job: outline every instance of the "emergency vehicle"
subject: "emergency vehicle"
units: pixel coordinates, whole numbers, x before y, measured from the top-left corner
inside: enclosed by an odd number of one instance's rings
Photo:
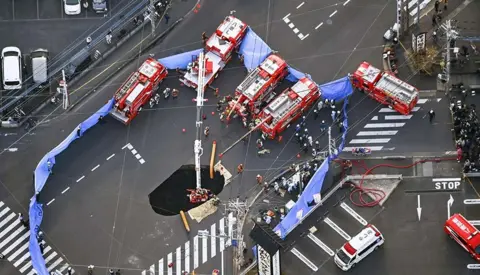
[[[285,90],[262,110],[258,118],[262,121],[266,121],[260,125],[261,131],[270,138],[273,139],[288,127],[291,122],[297,119],[320,97],[321,93],[317,85],[311,80],[305,77],[304,77],[291,87]]]
[[[227,16],[217,29],[205,43],[205,86],[204,88],[211,84],[232,57],[232,55],[239,47],[247,31],[247,24],[232,16]],[[180,81],[187,86],[196,89],[198,86],[198,62],[197,57],[194,57],[192,63],[188,66],[187,70]]]
[[[367,62],[363,62],[351,77],[353,86],[360,90],[365,92],[367,95],[381,103],[387,105],[393,109],[404,115],[408,115],[415,106],[418,100],[418,90],[414,87],[390,74],[374,67]]]
[[[274,98],[275,94],[272,93],[275,87],[285,78],[288,73],[288,66],[285,60],[275,54],[271,54],[256,68],[249,73],[240,85],[236,88],[235,95],[237,99],[230,102],[229,105],[230,110],[236,112],[239,116],[244,117],[248,116],[248,113],[252,114],[254,118],[266,104]]]
[[[460,214],[454,214],[447,220],[444,226],[444,231],[470,254],[475,260],[480,261],[480,236],[479,232],[476,227],[469,222]]]
[[[334,257],[334,260],[337,266],[344,271],[347,271],[353,267],[359,262],[372,252],[377,249],[384,244],[384,237],[374,225],[369,224],[358,234],[349,241],[342,246],[336,253]]]
[[[116,92],[114,95],[114,106],[110,112],[111,116],[127,125],[135,117],[141,109],[143,105],[147,103],[157,91],[160,83],[167,77],[168,72],[164,66],[156,60],[152,58],[148,58],[140,67],[136,72],[132,73],[129,77]]]

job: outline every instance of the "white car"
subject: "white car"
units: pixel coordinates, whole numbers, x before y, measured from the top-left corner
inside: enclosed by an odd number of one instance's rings
[[[63,0],[64,2],[64,8],[65,14],[70,15],[77,15],[81,13],[81,4],[80,0]]]
[[[22,55],[20,49],[16,47],[6,47],[1,51],[2,71],[2,82],[4,90],[12,90],[21,89],[22,87],[23,66],[22,65]]]

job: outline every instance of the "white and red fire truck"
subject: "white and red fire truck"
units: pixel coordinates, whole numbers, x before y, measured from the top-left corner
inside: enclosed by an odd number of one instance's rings
[[[321,93],[317,85],[311,80],[305,77],[304,77],[291,87],[283,92],[271,102],[269,103],[267,107],[263,109],[258,118],[262,121],[266,121],[260,125],[261,131],[270,138],[273,139],[288,127],[292,122],[300,117],[305,111],[309,109],[314,102],[320,97]]]
[[[247,25],[236,17],[231,16],[227,16],[217,29],[206,42],[205,49],[205,87],[211,84],[232,57],[232,55],[239,47],[247,31]],[[196,89],[198,85],[198,61],[196,56],[193,62],[189,66],[180,81],[189,87],[195,88]]]
[[[379,69],[371,65],[367,62],[363,62],[351,77],[353,86],[362,91],[364,91],[367,95],[381,103],[387,105],[393,109],[404,115],[408,115],[410,113],[417,103],[419,94],[417,89],[409,84],[397,78],[393,75],[387,72],[383,72]]]
[[[447,220],[444,226],[444,231],[454,240],[475,259],[480,262],[480,233],[476,227],[474,226],[460,214],[454,214]]]
[[[138,113],[141,109],[143,105],[147,103],[157,91],[160,83],[167,77],[168,73],[167,69],[163,65],[153,58],[148,58],[140,67],[136,72],[132,73],[129,77],[116,92],[114,96],[114,106],[110,112],[113,117],[125,124],[129,124],[132,119],[135,118]]]
[[[256,68],[249,73],[240,85],[236,88],[235,95],[237,99],[229,102],[229,106],[230,112],[236,112],[240,117],[245,117],[250,113],[254,118],[261,112],[259,111],[269,103],[275,96],[272,92],[277,85],[285,78],[288,73],[288,66],[285,60],[275,54],[271,54]]]

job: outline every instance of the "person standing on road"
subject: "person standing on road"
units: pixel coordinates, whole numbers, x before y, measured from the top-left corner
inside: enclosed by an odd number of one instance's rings
[[[175,89],[173,89],[172,92],[172,98],[175,99],[177,98],[179,94],[179,90]]]
[[[207,136],[208,138],[210,130],[209,126],[206,126],[204,130],[204,134],[206,138]]]
[[[448,2],[448,0],[444,0],[444,10],[447,10]]]
[[[318,117],[319,116],[318,111],[319,110],[315,109],[313,111],[314,120],[316,120]]]
[[[435,13],[438,13],[439,9],[440,2],[438,1],[440,0],[435,0],[434,6],[435,10]]]
[[[170,23],[169,22],[170,16],[167,14],[164,15],[164,16],[166,24]]]
[[[429,119],[430,123],[432,123],[434,118],[435,118],[435,111],[434,113],[433,109],[431,109],[428,114],[429,114]]]
[[[237,173],[240,174],[242,173],[244,169],[243,164],[239,164],[237,167]]]
[[[22,213],[20,213],[18,218],[21,224],[25,227],[27,227],[28,223],[26,222]]]
[[[106,38],[106,42],[107,44],[111,44],[112,42],[112,36],[113,38],[112,33],[112,31],[111,30],[107,33]]]

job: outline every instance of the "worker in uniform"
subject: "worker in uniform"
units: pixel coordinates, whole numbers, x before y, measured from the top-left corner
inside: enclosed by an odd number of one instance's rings
[[[160,94],[156,93],[154,97],[154,101],[156,105],[158,105],[161,97]]]
[[[429,114],[429,119],[430,123],[432,123],[435,116],[435,111],[434,113],[433,109],[431,109],[428,114]]]
[[[246,117],[242,117],[242,123],[244,128],[247,128],[248,124],[247,126],[247,118]]]
[[[300,143],[300,138],[301,138],[299,134],[300,133],[295,133],[295,137],[298,143]]]
[[[307,138],[309,146],[312,147],[313,147],[313,137],[312,136],[308,136]]]
[[[316,120],[317,119],[319,114],[318,115],[318,110],[316,109],[313,110],[314,120]]]
[[[261,149],[259,150],[263,149],[263,142],[259,137],[259,140],[258,138],[256,142],[258,149]]]
[[[338,124],[339,130],[341,133],[342,133],[344,129],[343,128],[344,125],[343,122],[341,122]]]
[[[323,132],[326,130],[327,126],[325,122],[325,120],[322,120],[320,127],[322,133]]]
[[[204,130],[204,134],[206,138],[207,136],[208,138],[210,130],[209,126],[206,126]]]
[[[300,124],[297,124],[295,128],[295,132],[297,132],[297,133],[301,131],[301,127]]]
[[[304,143],[302,149],[305,154],[309,153],[308,152],[308,147],[307,143]]]
[[[263,181],[263,177],[261,175],[257,174],[256,179],[258,184],[261,185]]]
[[[217,109],[216,107],[217,112],[221,112],[222,110],[222,105],[220,101],[218,101],[217,104]]]
[[[317,154],[317,152],[315,148],[312,148],[312,157],[315,158]]]
[[[323,107],[324,105],[324,102],[321,100],[320,99],[317,105],[318,112],[319,110],[320,112]],[[326,99],[325,101],[327,101]]]
[[[179,94],[179,90],[175,89],[173,89],[172,92],[172,98],[175,99],[177,98]]]
[[[320,151],[321,147],[320,149],[320,145],[319,141],[315,141],[315,147],[317,151]]]
[[[216,87],[214,93],[215,97],[217,97],[218,99],[219,95],[219,89],[217,88]]]
[[[332,121],[335,121],[336,119],[336,112],[337,111],[333,110],[331,112]]]
[[[237,173],[240,174],[241,174],[244,170],[243,164],[239,164],[237,167]]]
[[[202,32],[202,41],[204,45],[206,45],[208,38],[206,34],[206,32]]]
[[[171,89],[167,87],[163,92],[164,98],[164,99],[168,99],[169,98]]]

